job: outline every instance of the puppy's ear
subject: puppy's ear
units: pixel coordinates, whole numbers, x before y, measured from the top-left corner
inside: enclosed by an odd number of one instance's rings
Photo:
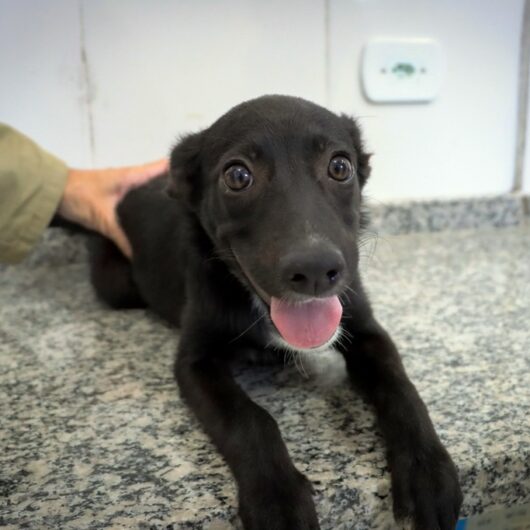
[[[373,154],[365,152],[361,132],[358,123],[351,117],[343,114],[339,117],[349,134],[353,142],[357,155],[357,173],[361,188],[363,188],[371,173],[370,159]]]
[[[202,134],[200,132],[183,136],[173,149],[170,158],[170,167],[169,171],[170,177],[167,191],[170,196],[176,198],[181,199],[190,205],[195,204],[200,198],[200,184],[201,162],[200,157],[202,142]]]

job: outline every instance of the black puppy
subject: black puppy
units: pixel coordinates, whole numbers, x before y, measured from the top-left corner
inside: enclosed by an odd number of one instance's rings
[[[118,207],[119,218],[135,252],[132,262],[127,261],[110,242],[101,241],[92,254],[92,280],[100,296],[114,307],[129,307],[146,303],[162,317],[183,327],[174,371],[182,394],[229,465],[239,487],[240,515],[246,530],[300,530],[319,528],[309,481],[294,467],[273,417],[250,400],[230,375],[230,361],[240,349],[273,347],[301,351],[334,346],[344,356],[352,383],[375,409],[387,446],[396,520],[409,520],[416,530],[449,530],[455,526],[462,498],[455,467],[438,438],[423,403],[406,374],[392,340],[374,318],[358,273],[358,240],[362,228],[361,191],[370,173],[369,156],[364,152],[359,131],[353,119],[334,114],[314,104],[293,97],[267,96],[238,105],[203,132],[186,136],[172,151],[169,177],[130,192]],[[349,340],[336,341],[343,332]],[[171,199],[165,191],[168,179]]]

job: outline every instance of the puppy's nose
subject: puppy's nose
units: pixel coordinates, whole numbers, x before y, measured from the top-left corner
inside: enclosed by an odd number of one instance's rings
[[[342,255],[338,250],[325,247],[314,246],[308,249],[294,251],[284,256],[280,261],[280,265],[281,275],[284,285],[295,292],[312,296],[317,296],[322,295],[330,290],[338,283],[342,276],[345,268],[345,263]]]

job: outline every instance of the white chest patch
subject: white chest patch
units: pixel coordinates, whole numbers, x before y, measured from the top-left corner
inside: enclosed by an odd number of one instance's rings
[[[293,347],[282,338],[275,329],[271,333],[270,344],[274,347],[282,350],[286,352],[286,358],[291,360],[294,365],[303,376],[313,379],[319,386],[329,387],[342,383],[347,378],[346,365],[343,357],[334,345],[340,338],[342,331],[340,325],[333,337],[326,343],[318,348],[306,349],[298,349]]]

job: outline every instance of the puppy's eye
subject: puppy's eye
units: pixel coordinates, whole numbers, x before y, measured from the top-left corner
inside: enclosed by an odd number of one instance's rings
[[[351,162],[346,158],[342,156],[337,156],[332,158],[329,164],[328,168],[328,172],[329,176],[335,180],[340,181],[345,181],[349,179],[353,174],[353,170]]]
[[[251,186],[253,182],[253,177],[251,173],[248,168],[243,165],[239,164],[235,164],[227,168],[224,173],[224,182],[231,190],[236,191],[240,191],[245,189]]]

